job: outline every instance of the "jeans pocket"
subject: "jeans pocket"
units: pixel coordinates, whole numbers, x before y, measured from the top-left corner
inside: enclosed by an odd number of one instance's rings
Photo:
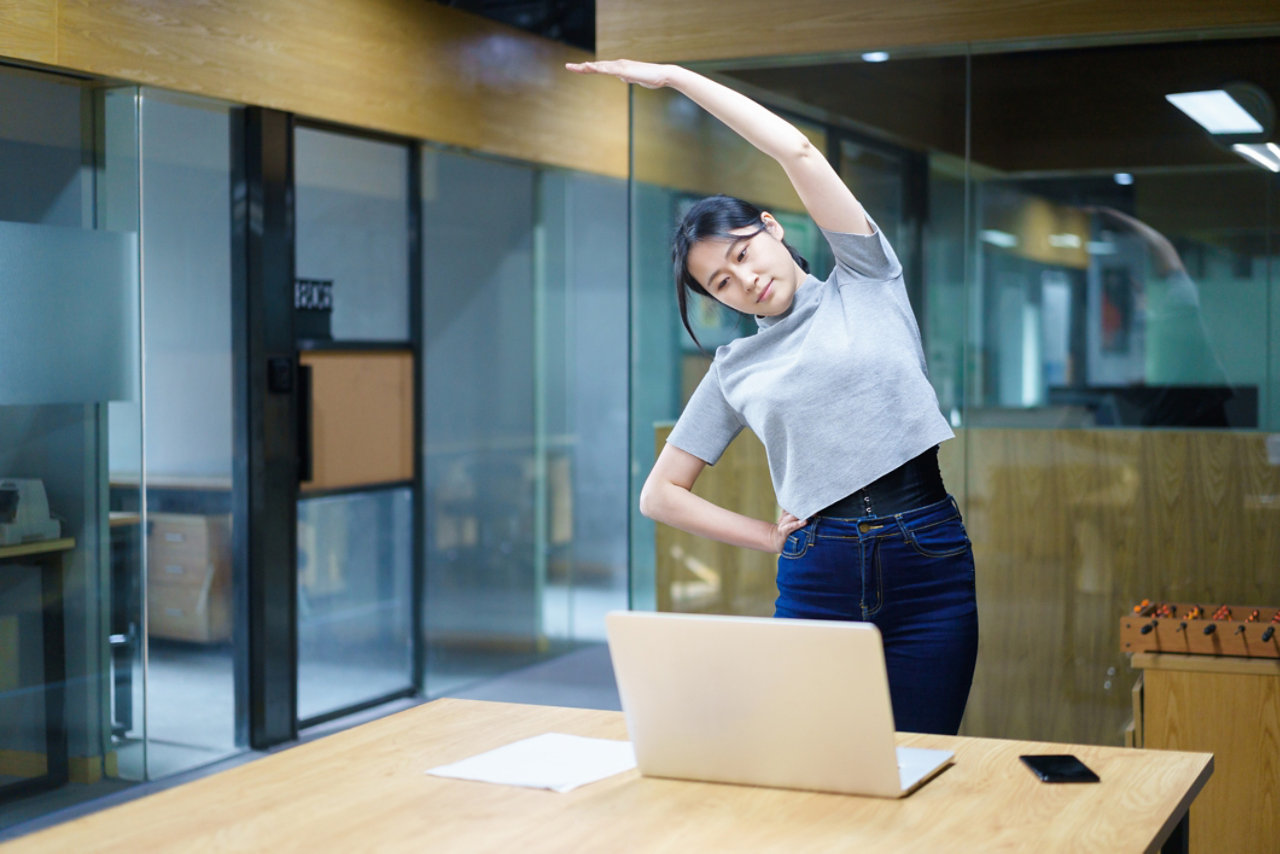
[[[962,521],[958,516],[944,521],[909,531],[908,538],[914,550],[924,557],[951,557],[963,553],[972,547]]]
[[[811,539],[806,529],[801,529],[788,536],[784,544],[781,554],[781,558],[795,559],[803,556],[807,551],[809,547]]]

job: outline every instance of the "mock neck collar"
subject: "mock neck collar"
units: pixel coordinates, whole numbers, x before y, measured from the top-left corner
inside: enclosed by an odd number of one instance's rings
[[[755,316],[755,320],[759,329],[767,329],[792,316],[795,312],[797,305],[803,300],[807,300],[812,290],[809,286],[810,282],[816,278],[808,273],[805,278],[797,288],[790,305],[784,313],[771,316]]]

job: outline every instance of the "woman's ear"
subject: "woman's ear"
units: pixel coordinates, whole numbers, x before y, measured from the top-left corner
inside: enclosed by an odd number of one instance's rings
[[[785,233],[783,226],[773,215],[766,211],[761,213],[761,220],[767,230],[772,236],[781,241]]]

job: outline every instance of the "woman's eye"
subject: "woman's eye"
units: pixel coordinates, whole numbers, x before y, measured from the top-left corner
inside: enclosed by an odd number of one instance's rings
[[[717,290],[722,289],[728,284],[728,279],[726,278],[722,280],[717,284]]]
[[[747,253],[745,247],[739,254],[738,259],[739,264],[745,260]]]

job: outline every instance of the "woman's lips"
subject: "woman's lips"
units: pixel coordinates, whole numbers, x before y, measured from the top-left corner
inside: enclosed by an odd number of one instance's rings
[[[771,280],[760,293],[756,300],[757,303],[764,301],[771,293],[773,281]]]

